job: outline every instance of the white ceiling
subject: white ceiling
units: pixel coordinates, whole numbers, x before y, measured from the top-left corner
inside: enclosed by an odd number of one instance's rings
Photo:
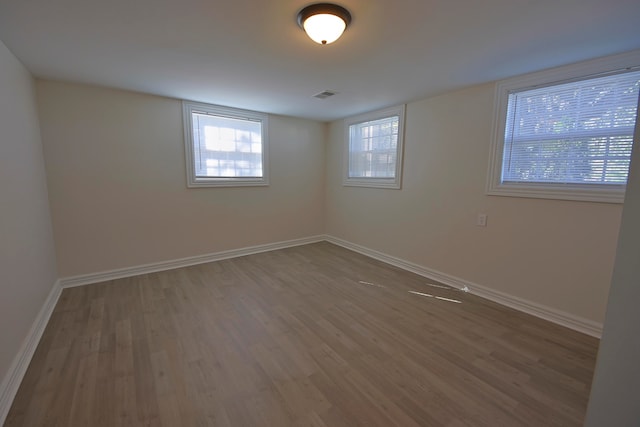
[[[324,46],[313,43],[296,24],[296,13],[312,0],[0,0],[0,38],[36,77],[95,84],[260,111],[323,120],[331,120],[448,91],[452,89],[596,57],[640,48],[640,0],[339,0],[353,15],[352,24],[335,44]],[[339,94],[322,101],[311,96],[326,89]]]

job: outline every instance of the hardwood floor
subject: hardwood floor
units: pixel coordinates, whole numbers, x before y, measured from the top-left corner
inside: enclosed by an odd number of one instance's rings
[[[447,287],[325,242],[64,290],[9,413],[5,426],[395,426],[581,426],[586,409],[598,340]]]

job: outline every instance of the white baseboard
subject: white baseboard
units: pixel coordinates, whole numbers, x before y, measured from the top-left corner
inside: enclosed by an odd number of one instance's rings
[[[325,240],[323,235],[309,237],[260,245],[183,258],[106,271],[63,278],[60,279],[60,285],[64,288],[79,286],[122,278],[162,271],[217,261],[264,252],[319,242]]]
[[[0,425],[3,425],[7,416],[13,401],[44,331],[62,291],[60,281],[56,281],[36,318],[23,343],[19,351],[15,357],[5,377],[0,385]]]
[[[603,325],[597,322],[577,316],[552,308],[498,291],[486,287],[472,282],[395,257],[326,234],[325,240],[329,242],[414,273],[430,279],[458,289],[468,288],[469,292],[502,305],[515,309],[597,338],[601,338]]]
[[[597,338],[601,337],[603,324],[599,323],[511,295],[426,267],[328,235],[320,235],[303,238],[267,244],[160,262],[113,270],[70,277],[60,279],[61,288],[79,286],[172,269],[275,250],[317,242],[324,240],[433,280],[460,289],[467,288],[471,293],[508,307],[524,312]]]

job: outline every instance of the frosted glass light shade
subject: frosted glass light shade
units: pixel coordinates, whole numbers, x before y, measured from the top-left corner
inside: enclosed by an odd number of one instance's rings
[[[303,27],[308,36],[317,43],[322,44],[329,44],[337,40],[342,34],[346,28],[346,24],[340,17],[330,14],[319,14],[310,17],[304,21]]]
[[[329,44],[335,41],[340,37],[351,21],[351,15],[347,10],[340,6],[334,4],[324,3],[319,3],[310,5],[302,9],[298,15],[298,23],[312,40],[319,44]]]

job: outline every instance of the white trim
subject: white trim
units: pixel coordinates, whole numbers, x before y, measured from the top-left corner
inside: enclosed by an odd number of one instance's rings
[[[466,288],[473,294],[497,303],[540,318],[597,338],[601,337],[603,324],[577,316],[549,307],[479,285],[475,283],[386,254],[333,236],[327,235],[324,240],[414,273],[430,279],[458,289]]]
[[[94,273],[63,278],[59,280],[61,288],[80,286],[144,274],[162,271],[232,258],[323,241],[327,241],[405,270],[458,289],[468,288],[471,293],[497,303],[535,316],[600,339],[603,324],[517,297],[423,266],[329,235],[319,235],[305,238],[224,251],[208,254]]]
[[[25,374],[50,318],[52,313],[61,294],[62,289],[58,279],[54,284],[49,294],[23,342],[10,367],[0,385],[0,425],[3,425]]]
[[[243,256],[302,245],[319,242],[324,240],[324,236],[313,236],[309,237],[242,248],[222,251],[213,253],[159,262],[123,268],[100,272],[67,277],[60,279],[60,284],[62,288],[66,288],[80,286],[134,276],[168,270]]]
[[[268,124],[269,118],[268,114],[259,112],[196,102],[183,100],[182,104],[183,110],[183,124],[187,181],[187,188],[215,187],[269,186],[269,129]],[[194,112],[205,113],[218,116],[259,122],[261,126],[262,150],[262,177],[231,177],[227,178],[213,177],[200,177],[196,176],[194,157],[194,146],[192,116]]]
[[[496,196],[502,196],[553,199],[613,203],[624,203],[625,185],[576,184],[501,183],[504,140],[504,133],[509,93],[515,90],[530,89],[541,86],[545,86],[612,73],[621,72],[628,69],[640,66],[640,49],[621,54],[604,57],[514,77],[497,82],[495,87],[493,121],[490,147],[490,155],[486,186],[486,194]]]
[[[402,173],[404,146],[404,130],[406,106],[404,103],[396,106],[370,112],[344,119],[344,138],[343,185],[346,186],[380,188],[400,189],[402,184]],[[359,177],[349,177],[350,143],[350,126],[356,124],[388,118],[398,116],[398,129],[395,176],[391,178]]]

